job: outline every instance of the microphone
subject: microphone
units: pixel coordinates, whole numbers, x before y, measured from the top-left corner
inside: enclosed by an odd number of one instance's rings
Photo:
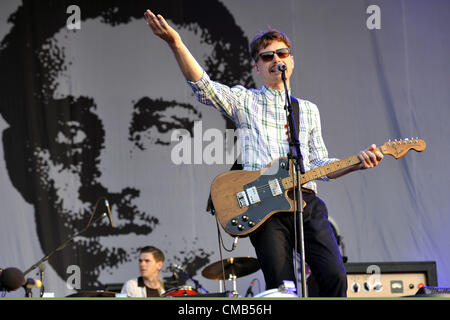
[[[171,266],[171,267],[177,271],[185,272],[185,268],[182,267],[176,264],[172,263]]]
[[[250,285],[247,290],[245,297],[247,297],[251,295],[253,298],[254,294],[252,290],[253,285],[254,287],[255,281],[254,279],[253,281],[251,281]]]
[[[114,228],[115,227],[112,216],[108,200],[106,198],[105,200],[105,206],[107,207],[108,215],[111,225]]]
[[[282,72],[286,71],[287,68],[285,64],[280,63],[280,64],[277,65],[276,68],[277,71]]]
[[[29,278],[27,278],[25,284],[23,286],[24,289],[30,289],[34,287],[41,287],[42,283],[40,280]]]
[[[42,283],[40,280],[33,279],[31,278],[27,278],[25,284],[22,286],[25,291],[25,297],[33,298],[32,297],[32,289],[33,287],[37,287],[37,288],[41,287]],[[39,296],[42,297],[42,295]]]
[[[9,292],[14,291],[18,289],[26,284],[26,281],[23,273],[20,269],[12,267],[4,269],[0,271],[0,289],[4,289]]]

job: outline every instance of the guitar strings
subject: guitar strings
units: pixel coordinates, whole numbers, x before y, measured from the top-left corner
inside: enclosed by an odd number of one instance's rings
[[[322,167],[323,171],[323,173],[319,168],[313,169],[304,174],[300,177],[301,184],[303,184],[321,177],[324,176],[329,173],[330,169],[333,171],[330,167],[331,164],[336,164],[334,163],[329,164]],[[339,161],[335,161],[338,163],[339,167],[336,168],[336,170],[345,168],[351,165],[352,164],[351,159],[344,159],[344,165]],[[265,184],[263,185],[255,188],[259,191],[263,191],[265,189],[270,188],[270,184]],[[284,178],[276,178],[277,181],[282,184],[282,179],[286,179]],[[309,172],[310,177],[305,176]],[[293,180],[291,184],[294,184]],[[291,178],[292,180],[292,177],[288,177]]]
[[[329,168],[325,168],[323,169],[325,173],[324,175],[322,171],[315,169],[310,170],[309,177],[306,176],[306,173],[300,177],[301,184],[303,184],[326,175],[328,173],[327,169]],[[266,189],[271,187],[269,184],[264,184],[264,185],[255,188],[257,189],[255,190],[262,191]],[[274,180],[277,180],[281,185],[282,187],[282,179],[286,179],[284,178],[277,178]],[[344,168],[346,167],[342,166],[338,169]],[[292,181],[292,177],[291,177],[290,176],[285,178],[291,178]],[[292,183],[293,184],[294,184],[293,180]],[[327,164],[326,166],[323,167],[327,167]],[[315,175],[312,174],[315,173]]]
[[[263,185],[255,188],[259,191],[259,190],[263,190],[267,188],[270,188],[270,186],[269,184],[265,184]],[[306,178],[302,175],[300,179],[301,180],[301,184],[308,182],[308,179],[304,179]],[[282,179],[286,179],[284,178],[278,178],[274,179],[277,180],[281,185],[279,186],[283,186]],[[320,175],[316,177],[314,178],[316,179],[320,177]],[[309,181],[313,180],[315,179],[311,179]],[[312,176],[313,178],[315,177],[313,176]],[[289,178],[293,179],[290,177],[289,177]],[[294,182],[291,183],[294,184]],[[313,170],[315,170],[314,168]],[[287,176],[286,178],[288,178]]]

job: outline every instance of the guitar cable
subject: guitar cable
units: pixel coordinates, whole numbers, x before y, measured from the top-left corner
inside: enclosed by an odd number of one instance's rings
[[[223,258],[222,253],[222,246],[226,251],[231,252],[232,250],[227,249],[224,245],[223,239],[220,230],[220,228],[218,220],[217,215],[214,215],[215,217],[217,229],[218,237],[218,242],[220,258],[221,263],[222,267],[222,274],[223,278],[224,292],[227,292],[226,287],[225,270]]]

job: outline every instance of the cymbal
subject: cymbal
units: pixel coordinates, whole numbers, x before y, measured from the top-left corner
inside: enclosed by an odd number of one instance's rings
[[[203,269],[202,274],[205,278],[213,280],[222,280],[224,276],[223,271],[224,269],[225,275],[225,279],[227,279],[231,276],[242,277],[253,273],[259,270],[260,266],[258,261],[256,258],[248,257],[239,257],[235,258],[231,257],[211,264]],[[223,269],[222,267],[222,261],[223,263]]]

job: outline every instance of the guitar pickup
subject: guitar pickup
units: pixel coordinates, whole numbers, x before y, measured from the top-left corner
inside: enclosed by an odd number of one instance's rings
[[[249,200],[251,204],[255,204],[256,203],[261,202],[259,195],[255,186],[252,187],[247,189],[246,188],[246,192]]]
[[[243,191],[236,194],[237,200],[240,208],[247,207],[249,206],[249,201],[248,201],[246,193]]]
[[[274,180],[269,180],[268,183],[273,196],[275,197],[282,194],[283,193],[280,185],[278,179],[272,179]]]

